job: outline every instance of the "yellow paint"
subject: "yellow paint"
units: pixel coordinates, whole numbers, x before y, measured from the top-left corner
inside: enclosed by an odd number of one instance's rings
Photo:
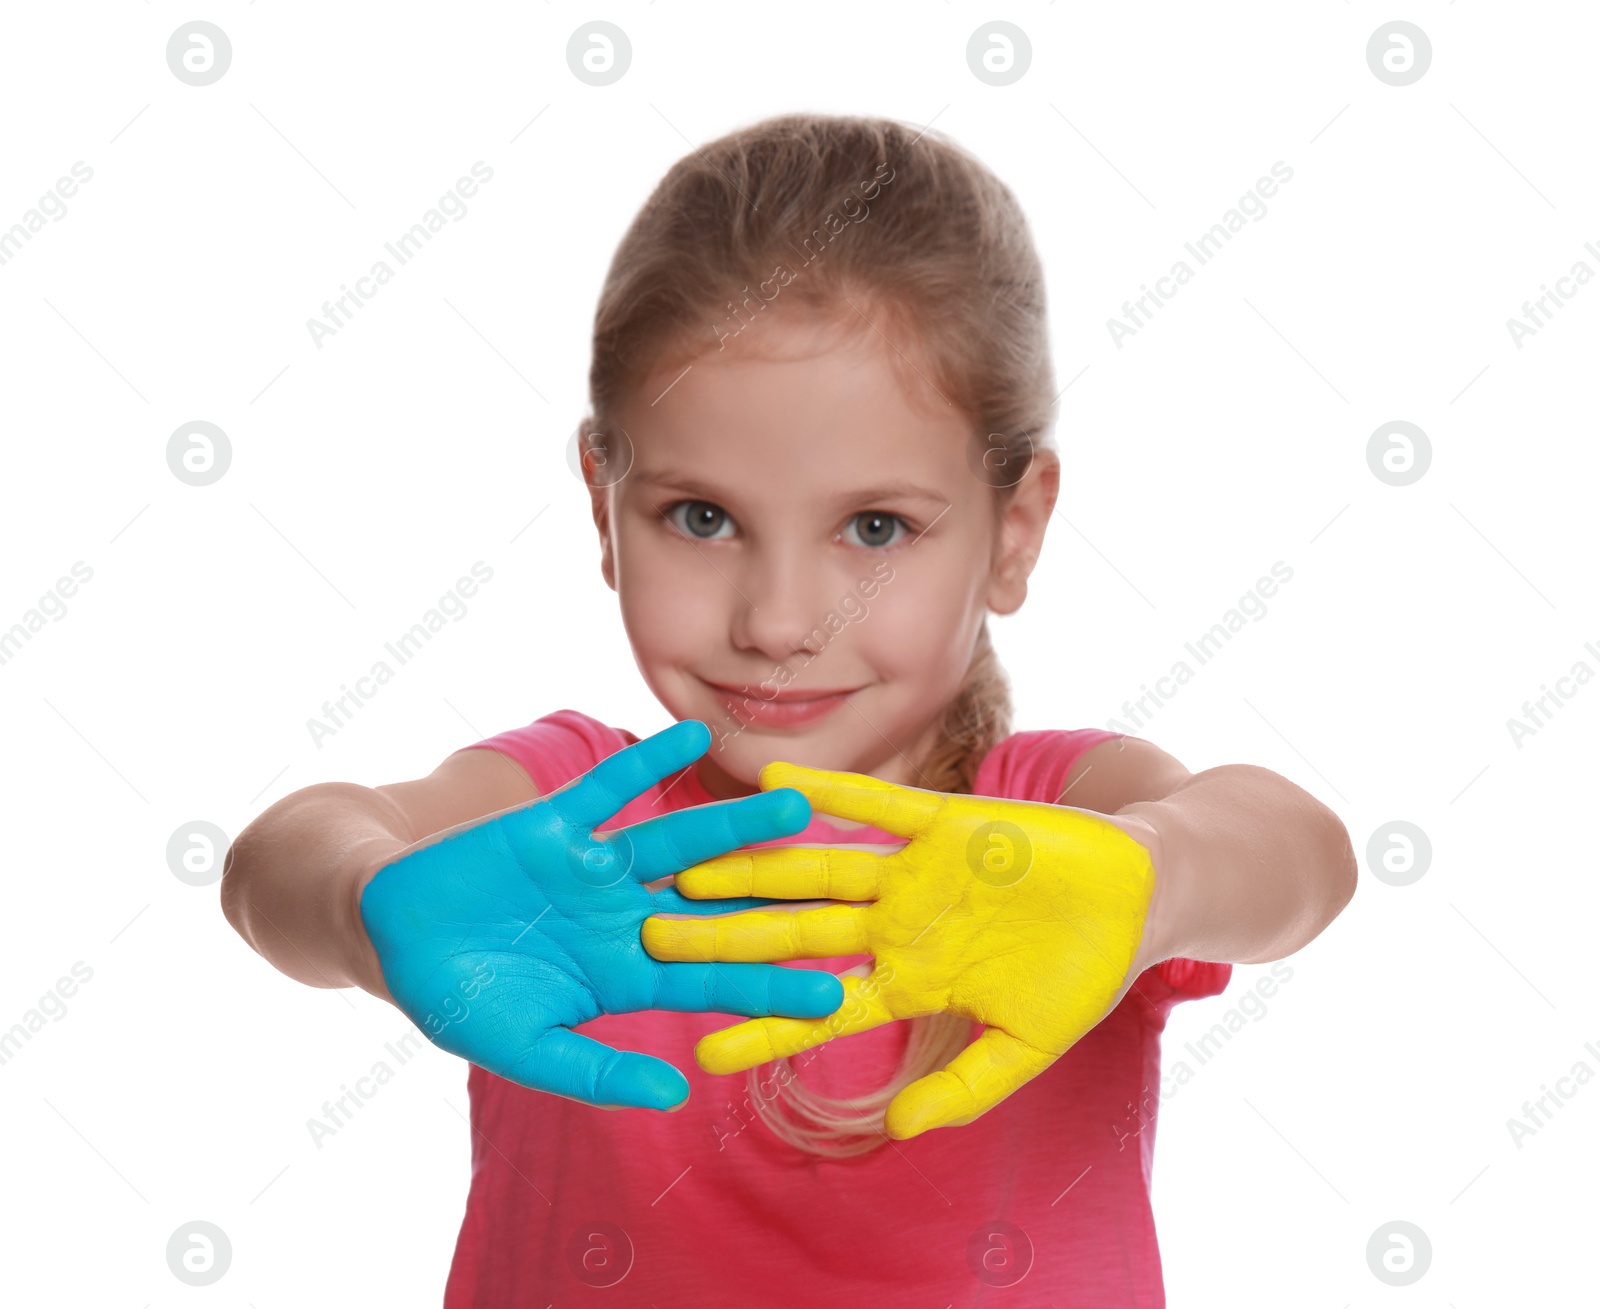
[[[902,1140],[932,1128],[971,1122],[1049,1066],[1104,1017],[1123,994],[1139,948],[1156,876],[1147,848],[1118,827],[1089,813],[1057,805],[911,789],[867,776],[773,762],[760,772],[762,790],[790,785],[809,797],[813,810],[869,824],[908,840],[893,853],[792,846],[728,853],[679,872],[675,885],[689,899],[746,896],[850,902],[803,910],[761,909],[695,920],[649,917],[642,926],[643,945],[657,960],[763,962],[868,954],[876,960],[871,979],[845,975],[845,1003],[823,1020],[758,1018],[709,1034],[696,1047],[697,1060],[708,1073],[734,1073],[830,1039],[899,1019],[950,1011],[986,1024],[982,1034],[945,1068],[905,1087],[887,1108],[887,1134]]]

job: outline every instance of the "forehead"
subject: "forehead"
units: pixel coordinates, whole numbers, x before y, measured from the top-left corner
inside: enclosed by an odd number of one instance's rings
[[[677,471],[726,482],[784,487],[793,494],[902,480],[943,485],[953,493],[968,473],[966,444],[972,439],[968,417],[936,387],[925,364],[908,343],[894,342],[860,318],[855,326],[825,321],[776,303],[719,348],[662,363],[631,394],[618,417],[634,444],[634,474],[645,478]]]

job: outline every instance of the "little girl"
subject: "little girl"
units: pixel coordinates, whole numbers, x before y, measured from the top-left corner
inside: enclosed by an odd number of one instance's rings
[[[1345,907],[1356,863],[1340,819],[1287,780],[1259,767],[1230,765],[1194,775],[1149,743],[1096,729],[1011,731],[1007,683],[989,639],[986,615],[1022,606],[1059,487],[1059,458],[1048,445],[1056,386],[1047,342],[1045,285],[1027,225],[1009,189],[961,148],[895,121],[797,114],[756,123],[679,160],[634,220],[616,252],[595,318],[590,415],[579,430],[603,573],[616,592],[635,661],[656,698],[679,721],[635,750],[640,738],[570,707],[452,753],[429,778],[380,787],[326,784],[290,795],[235,841],[223,883],[223,906],[245,940],[288,975],[313,985],[356,985],[402,1006],[442,1046],[470,1058],[472,1183],[444,1300],[453,1309],[605,1303],[614,1305],[1159,1306],[1165,1301],[1150,1196],[1159,1037],[1172,1005],[1226,988],[1233,962],[1266,962],[1300,949]],[[1139,842],[1156,874],[1139,948],[1115,1002],[1063,1056],[988,1111],[966,1123],[894,1139],[884,1129],[889,1100],[913,1081],[943,1068],[979,1034],[973,1019],[955,1011],[890,1023],[730,1076],[710,1076],[690,1056],[732,1014],[821,1018],[840,1003],[826,973],[866,976],[864,954],[787,964],[654,963],[639,947],[638,923],[650,913],[718,913],[770,901],[690,901],[665,876],[742,845],[858,846],[883,851],[905,838],[819,812],[782,815],[756,775],[772,761],[870,776],[906,788],[1067,806],[1098,818]],[[1056,650],[1068,672],[1073,639],[1093,639],[1067,595],[1043,596],[1060,616]],[[631,828],[627,845],[561,836]],[[624,848],[632,870],[599,866]],[[1023,1006],[1049,1003],[1024,980]]]

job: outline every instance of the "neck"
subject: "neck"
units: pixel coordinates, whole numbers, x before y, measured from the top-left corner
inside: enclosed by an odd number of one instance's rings
[[[716,760],[713,751],[709,751],[697,761],[696,770],[698,778],[706,792],[718,801],[738,798],[758,793],[758,788],[745,783],[727,773]]]

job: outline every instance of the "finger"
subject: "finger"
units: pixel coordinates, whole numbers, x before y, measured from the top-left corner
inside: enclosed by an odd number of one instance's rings
[[[614,816],[622,807],[655,784],[692,763],[705,752],[711,741],[709,729],[699,719],[684,720],[610,755],[593,768],[546,797],[546,802],[566,821],[586,831]]]
[[[480,1059],[473,1059],[489,1071],[518,1084],[597,1105],[671,1109],[688,1099],[689,1083],[679,1070],[663,1060],[630,1051],[620,1051],[562,1026],[546,1029],[523,1053],[497,1067]]]
[[[640,881],[650,881],[747,845],[802,833],[811,821],[811,809],[804,796],[790,788],[762,792],[738,799],[694,806],[657,816],[614,832],[608,839],[626,841],[631,848],[632,873]]]
[[[886,1112],[886,1135],[901,1141],[933,1128],[968,1123],[989,1110],[1056,1061],[1061,1056],[1040,1051],[998,1028],[989,1027],[940,1071],[927,1075],[904,1088],[890,1103]]]
[[[641,937],[648,953],[657,959],[696,962],[771,962],[783,960],[830,958],[843,955],[868,953],[865,909],[849,905],[832,905],[810,910],[752,910],[731,915],[690,920],[649,917],[641,925]]]
[[[793,969],[753,963],[716,964],[667,963],[657,966],[654,1008],[683,1012],[717,1012],[753,1016],[786,1015],[799,1019],[823,1018],[838,1009],[844,998],[843,984],[834,974],[818,969]]]
[[[689,867],[678,875],[674,884],[682,894],[696,900],[730,896],[761,896],[785,899],[875,900],[879,896],[888,860],[894,857],[864,851],[787,846],[765,850],[732,852]]]
[[[681,914],[699,916],[728,913],[780,903],[774,899],[750,897],[692,900],[687,899],[674,887],[665,887],[651,893],[652,912],[660,914]]]
[[[739,1072],[775,1059],[796,1054],[837,1037],[875,1028],[895,1019],[878,987],[865,987],[861,977],[849,976],[841,978],[845,998],[838,1010],[820,1021],[777,1017],[759,1018],[708,1034],[695,1045],[696,1060],[706,1072],[720,1075]]]
[[[814,810],[860,822],[910,839],[927,829],[947,799],[943,793],[895,785],[864,774],[819,770],[775,760],[762,768],[758,778],[763,789],[790,786],[807,796]]]

